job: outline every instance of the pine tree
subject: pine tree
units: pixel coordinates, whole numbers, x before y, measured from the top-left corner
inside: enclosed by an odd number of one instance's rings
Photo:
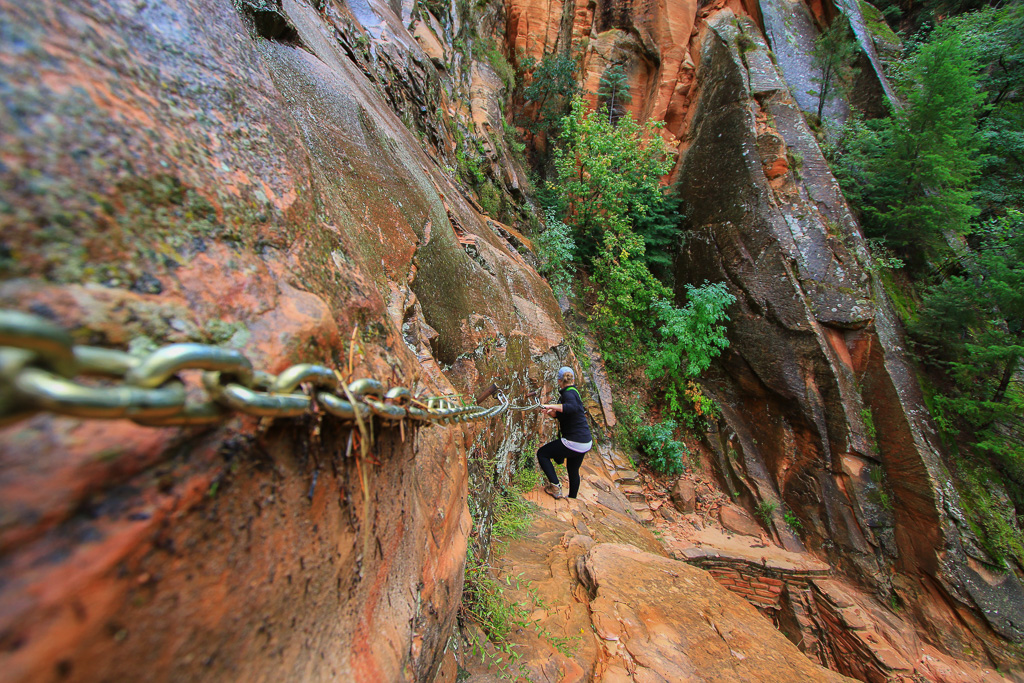
[[[620,110],[624,104],[628,104],[631,100],[631,95],[628,85],[628,79],[623,65],[618,64],[610,67],[605,71],[599,83],[598,93],[600,100],[607,108],[610,123],[615,124],[621,116]]]
[[[906,106],[888,118],[867,123],[850,144],[850,151],[841,159],[839,173],[851,200],[861,208],[867,233],[884,239],[920,264],[927,252],[920,247],[941,245],[946,234],[962,235],[969,232],[971,221],[977,216],[975,183],[981,166],[979,153],[982,141],[978,131],[978,114],[985,96],[979,89],[977,64],[958,50],[958,37],[948,33],[924,44],[907,65]]]
[[[840,15],[816,38],[811,52],[814,66],[820,70],[820,76],[811,80],[819,85],[817,92],[818,98],[817,116],[820,122],[825,104],[837,90],[843,94],[848,90],[855,71],[851,65],[856,56],[857,46],[845,16]]]

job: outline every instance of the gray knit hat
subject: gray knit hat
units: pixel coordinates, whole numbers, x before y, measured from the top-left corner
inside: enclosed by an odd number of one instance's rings
[[[557,375],[557,381],[560,383],[567,374],[572,375],[573,379],[575,379],[575,374],[572,368],[567,366],[563,366],[558,370]]]

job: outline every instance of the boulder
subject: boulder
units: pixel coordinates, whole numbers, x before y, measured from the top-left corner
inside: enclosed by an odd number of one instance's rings
[[[744,509],[734,505],[728,504],[721,507],[718,512],[720,522],[724,528],[735,533],[746,536],[760,536],[765,530],[754,517]]]
[[[835,682],[852,680],[813,663],[750,604],[724,589],[706,571],[626,545],[601,543],[588,550],[580,563],[580,578],[589,595],[589,608],[594,630],[609,667],[620,667],[632,673],[632,680],[668,681],[779,680]]]
[[[678,511],[685,514],[693,513],[695,511],[696,497],[696,489],[692,481],[685,479],[680,479],[674,486],[670,495],[673,504]]]

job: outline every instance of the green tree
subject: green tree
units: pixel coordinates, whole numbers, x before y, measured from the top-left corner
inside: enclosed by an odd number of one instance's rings
[[[1008,206],[1021,206],[1024,202],[1024,3],[1014,2],[998,8],[989,8],[949,20],[936,31],[936,35],[953,34],[958,42],[960,53],[981,66],[979,78],[986,105],[979,115],[980,130],[983,142],[982,169],[977,187],[982,210],[987,213],[1000,213]]]
[[[547,276],[555,292],[569,296],[573,295],[572,279],[575,272],[574,258],[575,246],[570,227],[558,218],[554,209],[547,209],[546,214],[546,228],[535,240],[538,255],[541,261],[541,269]]]
[[[924,254],[920,246],[940,246],[947,233],[963,235],[969,231],[972,219],[979,213],[974,204],[976,192],[973,185],[981,167],[979,155],[981,140],[976,123],[984,95],[978,88],[978,68],[975,62],[958,51],[958,37],[947,33],[923,44],[907,64],[906,105],[888,118],[867,123],[847,143],[847,153],[841,156],[838,172],[851,201],[861,209],[866,232],[885,239],[920,264]]]
[[[631,102],[631,94],[629,90],[628,78],[623,65],[617,64],[606,69],[599,82],[598,94],[600,102],[604,104],[607,108],[609,122],[613,124],[620,118],[622,106]]]
[[[649,335],[655,305],[670,295],[669,290],[651,274],[644,262],[644,240],[631,231],[624,221],[617,219],[610,222],[605,229],[601,252],[593,264],[596,303],[590,316],[602,337],[602,350],[608,363],[615,367],[642,360],[642,350]]]
[[[634,230],[643,237],[645,245],[645,262],[653,274],[662,282],[672,287],[674,255],[679,249],[681,215],[680,210],[682,202],[677,192],[672,189],[663,189],[662,200],[649,206],[647,212],[633,217]]]
[[[687,302],[681,309],[665,301],[656,302],[653,307],[661,323],[660,340],[650,357],[647,369],[648,378],[667,382],[666,397],[671,412],[678,414],[685,409],[684,397],[687,393],[687,381],[697,377],[703,373],[728,345],[724,323],[729,319],[725,309],[736,301],[724,283],[711,284],[706,281],[699,287],[686,284]]]
[[[978,253],[966,256],[962,274],[951,276],[927,290],[916,318],[909,325],[918,350],[925,352],[924,360],[936,369],[943,388],[932,397],[932,413],[944,434],[962,445],[970,445],[974,458],[961,464],[971,511],[987,549],[997,558],[1011,555],[1024,564],[1024,539],[1015,520],[1024,513],[1024,450],[1014,433],[1024,432],[1024,393],[1020,385],[1021,360],[1024,356],[1024,214],[1012,209],[1005,217],[985,222],[978,231]],[[1006,488],[1015,510],[1006,511],[990,492]]]
[[[824,106],[828,100],[835,96],[836,90],[845,95],[849,90],[855,70],[851,66],[857,54],[857,45],[845,15],[839,15],[832,22],[828,28],[818,35],[815,39],[811,53],[814,66],[820,71],[820,75],[811,80],[819,85],[817,93],[818,99],[817,118],[821,121]]]
[[[964,274],[951,276],[927,290],[916,319],[911,326],[920,347],[928,352],[928,360],[942,368],[955,385],[955,391],[939,398],[939,403],[976,429],[985,429],[998,420],[1020,412],[1023,397],[1007,391],[1024,355],[1024,214],[1012,209],[1006,216],[989,221],[978,230],[980,241],[976,254],[965,256]]]
[[[671,169],[672,162],[665,144],[659,133],[660,124],[648,122],[641,126],[627,113],[615,127],[603,113],[589,111],[581,97],[573,100],[570,112],[562,121],[561,145],[554,150],[554,162],[558,180],[553,186],[566,210],[565,221],[575,229],[577,247],[585,263],[591,263],[603,242],[606,228],[614,227],[616,234],[632,228],[636,217],[648,214],[652,208],[660,209],[664,199],[659,179]]]
[[[524,71],[533,71],[530,75],[530,83],[523,91],[523,96],[526,103],[535,105],[537,109],[537,124],[534,129],[546,131],[556,124],[567,113],[571,100],[581,91],[577,82],[578,70],[577,59],[569,54],[545,54],[539,65],[531,58],[524,59],[521,64]]]

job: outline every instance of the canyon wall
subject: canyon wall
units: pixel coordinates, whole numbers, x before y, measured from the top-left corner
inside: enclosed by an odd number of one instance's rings
[[[730,310],[729,348],[704,384],[724,410],[719,431],[709,437],[725,487],[751,509],[765,505],[772,510],[772,531],[787,550],[811,549],[829,558],[830,564],[918,616],[921,628],[950,651],[966,658],[981,650],[997,665],[1015,667],[1016,651],[1006,641],[1020,643],[1024,594],[1015,573],[999,569],[979,546],[952,487],[899,328],[857,226],[811,132],[773,61],[754,21],[723,11],[708,19],[693,101],[693,116],[679,175],[687,230],[676,277],[681,282],[725,281],[738,300]],[[799,539],[785,515],[794,516],[802,531]]]
[[[276,373],[300,361],[317,363],[428,394],[474,394],[494,380],[515,400],[542,384],[560,362],[561,316],[548,286],[524,259],[515,231],[483,217],[395,112],[395,103],[451,102],[430,61],[390,10],[319,3],[191,0],[163,3],[98,2],[3,2],[3,116],[0,120],[0,231],[3,255],[0,306],[33,313],[68,330],[76,343],[144,352],[174,342],[202,342],[240,350],[260,369]],[[517,412],[487,422],[382,430],[364,456],[354,429],[319,411],[299,418],[263,419],[236,414],[211,427],[162,428],[41,414],[3,426],[0,440],[0,679],[6,681],[97,680],[430,680],[446,645],[460,600],[468,538],[489,531],[487,519],[471,519],[466,502],[470,479],[483,508],[501,480],[509,454],[522,448],[537,418]],[[401,61],[401,74],[388,73],[386,49],[355,27],[355,13]],[[369,79],[352,50],[373,54],[381,66]],[[440,145],[451,132],[431,132]]]
[[[769,530],[786,549],[819,552],[836,568],[893,604],[909,606],[927,636],[957,655],[1013,668],[1024,633],[1024,592],[1016,575],[995,563],[978,544],[952,486],[900,330],[858,226],[804,118],[818,109],[811,48],[822,27],[835,20],[848,22],[859,47],[859,73],[848,101],[835,94],[826,104],[823,119],[841,122],[853,107],[875,117],[900,104],[885,77],[885,63],[900,43],[869,4],[853,2],[821,3],[780,0],[646,3],[626,6],[608,3],[512,2],[507,8],[509,53],[538,58],[552,51],[579,55],[582,81],[592,105],[601,76],[611,64],[622,64],[629,76],[630,110],[636,117],[665,120],[663,135],[681,151],[671,178],[683,201],[685,237],[676,266],[677,296],[706,280],[727,282],[738,302],[730,309],[729,349],[703,384],[723,408],[720,430],[708,436],[724,488],[751,511],[761,504],[774,510]],[[800,533],[783,520],[788,513],[800,526]]]
[[[156,4],[111,0],[23,3],[1,0],[4,98],[0,130],[0,307],[32,312],[69,330],[75,343],[132,350],[137,356],[174,341],[210,343],[243,351],[259,369],[277,373],[296,362],[315,362],[424,393],[474,395],[494,381],[515,400],[544,387],[556,366],[571,362],[557,302],[536,272],[528,238],[484,211],[483,187],[497,187],[502,209],[527,199],[529,181],[503,134],[508,84],[485,53],[489,36],[507,59],[578,50],[584,86],[592,94],[609,64],[626,66],[634,115],[666,121],[665,136],[681,150],[675,171],[687,214],[677,282],[726,281],[737,298],[728,332],[732,345],[704,384],[724,410],[718,431],[708,435],[724,487],[743,505],[776,504],[771,532],[787,550],[812,550],[877,594],[903,604],[924,636],[957,656],[1020,668],[1009,642],[1020,641],[1024,597],[1014,575],[997,570],[973,540],[947,476],[896,324],[857,228],[761,32],[773,10],[750,0],[510,3],[481,5],[277,0],[185,0]],[[159,428],[40,414],[2,426],[0,433],[0,670],[3,681],[102,680],[147,672],[157,680],[432,680],[455,624],[468,543],[487,548],[493,496],[537,428],[536,417],[516,412],[486,423],[381,430],[366,454],[353,427],[313,411],[304,417],[270,420],[234,414],[212,427]],[[467,148],[479,151],[483,181],[473,193],[456,176]],[[787,510],[802,522],[799,535],[782,520]]]

